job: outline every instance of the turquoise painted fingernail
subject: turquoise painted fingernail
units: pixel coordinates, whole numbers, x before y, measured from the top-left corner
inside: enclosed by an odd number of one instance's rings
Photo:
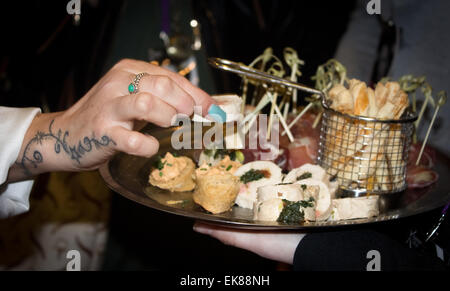
[[[226,122],[227,115],[226,112],[221,109],[218,105],[212,104],[209,109],[208,114],[218,122],[222,123]]]

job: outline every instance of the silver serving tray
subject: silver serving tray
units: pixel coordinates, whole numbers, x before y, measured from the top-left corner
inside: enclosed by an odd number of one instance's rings
[[[385,194],[380,197],[380,215],[372,218],[350,220],[285,224],[273,222],[252,221],[253,214],[252,210],[242,208],[234,206],[231,211],[220,214],[210,214],[192,201],[192,192],[171,192],[152,186],[147,182],[155,158],[143,158],[122,153],[118,153],[100,168],[100,174],[111,189],[129,199],[151,208],[193,219],[235,228],[270,230],[303,229],[314,229],[338,227],[348,225],[359,225],[393,220],[426,212],[445,205],[450,199],[450,158],[438,153],[437,163],[435,169],[440,177],[436,183],[428,187],[420,189],[408,189],[403,192],[392,194]],[[169,151],[193,158],[195,162],[194,150],[182,150],[176,151],[171,147],[170,136],[177,128],[162,128],[148,125],[140,131],[150,134],[159,140],[160,146],[158,154],[162,156]],[[166,202],[180,200],[184,203],[170,205]]]

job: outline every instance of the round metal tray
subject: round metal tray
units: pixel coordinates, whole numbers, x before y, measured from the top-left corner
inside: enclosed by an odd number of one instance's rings
[[[145,158],[119,153],[111,159],[100,168],[100,174],[110,188],[123,196],[148,207],[177,215],[235,228],[275,230],[290,229],[312,229],[336,227],[348,225],[356,225],[393,220],[426,212],[445,205],[450,199],[450,184],[448,180],[450,176],[450,158],[438,153],[437,163],[435,169],[440,177],[438,181],[429,187],[418,189],[408,189],[402,192],[394,194],[385,194],[380,196],[380,216],[364,219],[318,222],[311,222],[299,224],[283,224],[276,222],[268,222],[252,221],[253,214],[252,210],[242,208],[234,206],[231,211],[220,214],[210,214],[192,201],[192,192],[171,192],[152,186],[148,183],[148,177],[151,170],[154,158]],[[194,150],[183,150],[175,151],[171,146],[170,140],[171,133],[178,128],[160,128],[149,125],[140,131],[153,135],[160,143],[159,155],[163,156],[168,151],[193,158]],[[167,201],[183,201],[184,202],[169,205]]]

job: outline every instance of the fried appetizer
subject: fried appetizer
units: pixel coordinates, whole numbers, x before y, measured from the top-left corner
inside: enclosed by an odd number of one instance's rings
[[[347,88],[340,84],[337,84],[330,90],[328,94],[330,98],[332,101],[331,108],[335,109],[337,111],[348,114],[352,114],[353,112],[353,97]]]
[[[409,104],[408,96],[400,87],[399,82],[388,82],[384,84],[380,82],[376,85],[375,90],[369,88],[364,82],[354,79],[350,79],[348,89],[344,86],[340,84],[333,86],[328,93],[329,100],[331,101],[331,108],[337,111],[347,114],[359,116],[363,116],[381,119],[399,119]]]
[[[226,167],[221,167],[220,163],[216,166],[210,167],[206,164],[204,164],[195,171],[197,183],[197,187],[193,195],[194,202],[202,206],[206,210],[214,214],[221,213],[229,210],[234,205],[236,197],[239,191],[239,178],[233,175],[232,172],[233,167],[238,167],[235,163],[240,164],[237,162],[229,161],[229,158],[228,161],[222,161]]]
[[[369,98],[367,90],[367,87],[365,83],[357,80],[356,79],[352,79],[351,81],[350,79],[350,89],[349,87],[350,92],[353,97],[353,99],[354,107],[353,114],[359,116],[367,116],[369,111]]]
[[[158,159],[149,177],[149,183],[154,186],[174,192],[192,191],[195,187],[195,172],[194,174],[195,164],[190,158],[181,156],[182,157],[176,157],[168,152],[164,158]]]

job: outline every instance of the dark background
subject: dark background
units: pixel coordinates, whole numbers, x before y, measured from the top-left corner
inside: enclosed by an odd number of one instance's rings
[[[309,82],[317,67],[333,56],[338,40],[344,32],[354,1],[295,1],[219,0],[209,1],[203,0],[181,1],[173,0],[141,1],[111,0],[83,1],[80,25],[75,25],[72,17],[66,13],[66,1],[56,1],[31,0],[21,2],[4,0],[0,5],[0,27],[2,38],[0,65],[0,99],[3,106],[40,106],[52,111],[65,109],[86,93],[110,66],[122,58],[129,57],[148,60],[148,48],[160,49],[164,46],[158,36],[162,26],[161,9],[162,2],[170,2],[170,16],[181,25],[188,26],[182,19],[195,17],[201,23],[203,46],[201,53],[204,57],[219,57],[249,63],[270,46],[277,56],[282,56],[282,49],[287,46],[295,48],[306,63],[302,70],[305,84]],[[203,86],[212,93],[239,92],[239,79],[212,69],[200,77],[207,78],[208,73],[213,72],[214,80]],[[178,28],[172,24],[172,31]]]

